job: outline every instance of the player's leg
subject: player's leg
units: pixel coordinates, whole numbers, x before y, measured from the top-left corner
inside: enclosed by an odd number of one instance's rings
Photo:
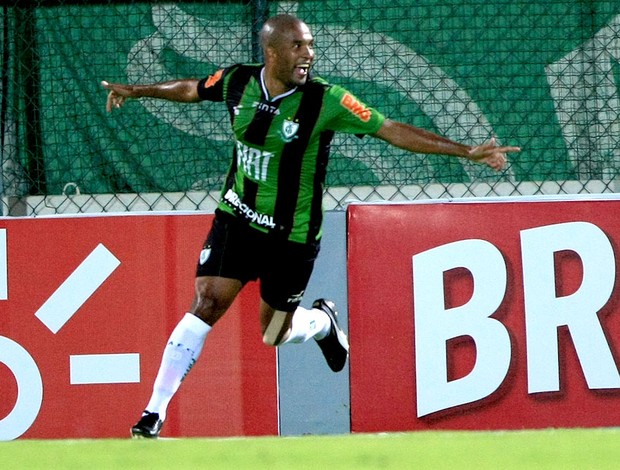
[[[287,312],[273,308],[262,299],[260,309],[261,325],[264,343],[273,346],[278,346],[289,343],[301,343],[313,338],[322,339],[329,333],[331,325],[330,320],[324,312],[315,309],[309,310],[299,306],[295,308],[293,312]]]
[[[199,357],[208,334],[217,321],[221,318],[235,298],[242,286],[239,281],[232,279],[204,276],[196,278],[195,284],[196,292],[191,311],[184,316],[174,329],[164,349],[161,366],[154,384],[153,394],[146,410],[160,413],[160,419],[165,419],[165,411],[172,397],[179,387],[182,381]]]
[[[311,246],[288,243],[284,243],[273,250],[271,262],[264,262],[267,267],[261,274],[261,298],[260,317],[264,343],[274,346],[279,346],[290,343],[301,343],[314,338],[321,349],[330,368],[336,372],[343,369],[347,359],[349,346],[347,337],[338,324],[337,313],[333,302],[319,299],[314,302],[311,309],[301,308],[300,303],[311,275],[319,246]]]
[[[307,309],[298,305],[294,312],[286,312],[273,309],[263,301],[261,305],[261,324],[263,331],[263,341],[267,344],[273,346],[281,346],[287,344],[301,343],[311,339],[315,339],[321,350],[330,368],[335,372],[341,371],[345,366],[349,348],[348,339],[338,322],[336,309],[333,302],[323,299],[317,299],[313,304],[312,309]]]
[[[132,436],[137,437],[157,437],[165,420],[168,406],[184,379],[198,359],[202,350],[208,334],[218,319],[222,317],[238,293],[242,286],[240,281],[232,279],[202,276],[195,279],[196,293],[191,310],[181,319],[172,332],[165,346],[159,370],[154,383],[151,397],[140,420],[132,429]]]
[[[157,412],[163,422],[165,418],[167,406],[184,378],[196,362],[201,352],[208,334],[217,321],[222,317],[238,293],[242,286],[238,280],[205,276],[195,278],[196,293],[191,309],[180,321],[171,334],[164,349],[160,368],[154,383],[152,396],[146,409],[151,412]]]
[[[191,309],[181,320],[173,331],[165,347],[160,367],[153,388],[152,395],[140,420],[131,430],[133,437],[157,437],[165,419],[168,405],[185,377],[199,357],[208,334],[215,324],[224,314],[252,273],[246,274],[242,248],[248,244],[248,237],[242,232],[227,218],[216,215],[211,229],[201,252],[196,271],[195,286],[195,294]]]

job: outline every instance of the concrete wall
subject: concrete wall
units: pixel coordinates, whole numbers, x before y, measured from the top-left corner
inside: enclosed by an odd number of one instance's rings
[[[280,435],[289,435],[346,433],[350,431],[350,411],[349,372],[348,363],[343,371],[334,374],[328,367],[319,348],[313,340],[303,344],[288,345],[278,349],[279,410]],[[341,324],[348,333],[346,259],[346,213],[341,211],[326,212],[323,240],[320,253],[302,305],[309,308],[315,299],[323,297],[334,301],[337,307]]]

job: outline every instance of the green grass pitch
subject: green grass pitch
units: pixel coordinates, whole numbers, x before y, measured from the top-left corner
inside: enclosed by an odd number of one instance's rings
[[[162,439],[158,441],[121,439],[81,440],[31,440],[25,439],[0,443],[0,467],[5,470],[16,469],[127,469],[137,468],[186,470],[184,469],[314,469],[318,470],[347,469],[541,469],[605,469],[620,468],[620,429],[583,429],[489,432],[455,432],[451,431],[288,437]]]

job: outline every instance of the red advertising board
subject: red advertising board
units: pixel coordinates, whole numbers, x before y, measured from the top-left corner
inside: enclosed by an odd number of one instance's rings
[[[193,294],[194,269],[201,246],[212,219],[210,215],[140,215],[54,218],[0,219],[0,439],[29,438],[53,438],[126,437],[148,400],[166,340],[177,322],[189,307]],[[221,436],[278,434],[275,350],[262,344],[258,316],[258,291],[251,283],[242,293],[229,312],[209,335],[201,356],[171,404],[162,436]]]
[[[617,367],[620,344],[620,310],[617,277],[620,243],[620,200],[602,199],[550,200],[456,201],[419,204],[358,204],[348,207],[348,270],[352,432],[446,429],[505,429],[620,426],[620,378]]]

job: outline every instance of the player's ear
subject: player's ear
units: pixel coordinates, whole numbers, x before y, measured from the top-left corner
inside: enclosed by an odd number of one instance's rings
[[[276,49],[270,46],[266,48],[264,52],[265,56],[265,59],[270,58],[268,59],[272,59],[276,57],[277,55]]]

